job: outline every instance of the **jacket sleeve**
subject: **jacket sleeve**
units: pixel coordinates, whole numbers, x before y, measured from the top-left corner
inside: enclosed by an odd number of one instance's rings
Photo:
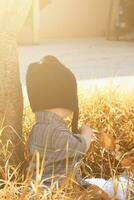
[[[54,145],[55,143],[55,149],[63,151],[67,154],[68,154],[69,157],[73,157],[77,155],[78,156],[82,156],[86,151],[86,143],[85,139],[82,135],[78,134],[73,134],[68,130],[64,129],[66,130],[60,130],[56,132],[55,136],[55,140]]]

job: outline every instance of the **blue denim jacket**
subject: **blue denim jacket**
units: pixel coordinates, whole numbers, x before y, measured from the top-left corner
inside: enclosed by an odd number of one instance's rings
[[[78,170],[74,169],[78,162],[83,156],[86,150],[86,142],[83,136],[79,134],[72,134],[68,128],[67,128],[66,124],[62,118],[56,114],[51,112],[45,111],[46,112],[41,112],[35,113],[36,117],[36,123],[33,127],[31,133],[29,137],[28,144],[29,151],[31,156],[36,152],[34,151],[38,151],[40,155],[40,159],[42,160],[44,153],[45,155],[45,162],[43,163],[44,169],[42,179],[46,185],[51,183],[52,179],[55,181],[59,180],[60,181],[63,177],[74,174],[74,177],[79,181],[80,179],[80,175],[75,172]],[[34,161],[33,165],[35,170],[36,168],[36,161]],[[33,176],[35,179],[35,172]]]

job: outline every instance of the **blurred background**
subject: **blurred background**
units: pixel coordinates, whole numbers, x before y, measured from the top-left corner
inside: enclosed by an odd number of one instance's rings
[[[33,9],[30,14],[19,36],[19,41],[23,43],[41,42],[48,38],[82,37],[97,36],[103,36],[105,35],[107,20],[108,20],[110,1],[108,0],[83,0],[85,1],[79,0],[51,0],[47,2],[42,5],[40,0],[33,0]],[[36,33],[39,41],[34,41]]]
[[[50,54],[57,56],[64,64],[71,68],[79,80],[83,80],[99,78],[134,75],[134,42],[133,44],[134,36],[134,0],[61,0],[33,0],[31,11],[21,31],[18,35],[18,39],[20,46],[21,79],[23,84],[25,84],[25,75],[27,67],[30,62],[38,61],[43,56]]]
[[[131,27],[134,32],[134,0],[83,0],[85,1],[79,0],[33,0],[33,5],[31,11],[27,20],[22,30],[18,37],[21,43],[38,43],[43,41],[47,38],[64,38],[73,37],[106,36],[110,37],[120,31],[120,37],[124,31],[129,32],[125,34],[131,33]]]

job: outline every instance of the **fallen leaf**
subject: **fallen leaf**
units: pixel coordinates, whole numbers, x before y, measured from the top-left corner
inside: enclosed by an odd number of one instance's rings
[[[121,165],[126,168],[130,168],[133,172],[134,170],[134,157],[132,156],[124,156],[126,157],[122,160]]]
[[[112,138],[114,137],[110,135],[105,133],[101,133],[99,139],[100,139],[100,143],[101,147],[105,149],[106,150],[110,151],[114,151],[116,147],[116,142],[114,138]]]

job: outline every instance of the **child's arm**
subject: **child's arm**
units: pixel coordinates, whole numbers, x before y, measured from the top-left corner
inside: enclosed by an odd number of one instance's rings
[[[91,143],[92,135],[93,134],[91,130],[84,126],[83,128],[82,126],[81,134],[72,134],[68,129],[64,129],[58,130],[56,134],[55,135],[55,141],[54,143],[55,149],[63,150],[67,152],[69,156],[70,157],[74,157],[76,154],[77,152],[77,155],[80,154],[87,152]]]
[[[89,148],[92,141],[93,136],[93,132],[90,127],[89,127],[85,125],[83,125],[80,129],[80,133],[84,138],[85,139],[87,148],[86,150],[87,152]]]

